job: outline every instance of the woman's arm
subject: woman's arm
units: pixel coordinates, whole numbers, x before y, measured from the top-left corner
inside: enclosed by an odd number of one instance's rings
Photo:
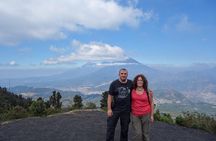
[[[154,105],[153,96],[153,92],[150,90],[149,92],[150,98],[151,112],[151,118],[150,116],[151,122],[154,122]]]

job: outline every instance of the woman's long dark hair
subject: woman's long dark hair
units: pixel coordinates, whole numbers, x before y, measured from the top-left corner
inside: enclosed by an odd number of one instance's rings
[[[135,89],[136,91],[137,85],[137,81],[139,77],[141,77],[143,81],[143,87],[146,92],[148,97],[148,100],[150,103],[149,99],[149,95],[148,86],[148,82],[146,78],[143,74],[140,74],[136,75],[133,81],[133,89]]]

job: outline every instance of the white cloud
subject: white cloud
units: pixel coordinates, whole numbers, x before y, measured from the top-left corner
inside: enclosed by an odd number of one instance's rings
[[[50,51],[58,53],[64,53],[66,50],[66,48],[62,48],[53,46],[50,46],[49,49]]]
[[[71,43],[72,48],[73,47],[77,47],[81,46],[81,42],[77,40],[73,40]]]
[[[179,31],[189,31],[193,30],[194,26],[193,25],[189,20],[187,16],[182,16],[181,18],[176,25],[176,29]]]
[[[189,20],[189,17],[186,15],[181,15],[183,16],[178,16],[170,18],[167,22],[168,23],[165,23],[163,27],[163,31],[170,31],[185,32],[194,32],[199,30],[198,26]]]
[[[145,13],[143,13],[144,16],[143,17],[144,21],[150,21],[152,19],[158,19],[158,15],[155,14],[153,10],[151,10]]]
[[[0,67],[7,67],[14,66],[18,66],[17,62],[13,60],[11,61],[6,63],[0,64]]]
[[[74,40],[73,43],[77,43],[79,42],[79,44],[76,44],[77,46],[73,52],[67,55],[62,55],[56,58],[50,58],[46,60],[43,61],[43,64],[59,64],[70,63],[76,61],[98,61],[117,60],[123,60],[127,58],[127,57],[124,52],[121,48],[117,46],[113,46],[108,44],[96,42],[91,42],[88,44],[83,44],[78,41]]]
[[[121,25],[138,26],[142,19],[149,20],[152,16],[151,12],[144,12],[141,10],[132,6],[124,6],[114,0],[6,0],[0,2],[0,44],[16,44],[18,41],[30,38],[33,39],[57,39],[66,38],[67,36],[64,31],[75,32],[84,29],[118,29]]]
[[[16,61],[11,61],[10,60],[9,65],[15,66],[13,65],[17,65]]]
[[[133,6],[134,6],[134,7],[138,4],[139,0],[128,0],[128,5]]]

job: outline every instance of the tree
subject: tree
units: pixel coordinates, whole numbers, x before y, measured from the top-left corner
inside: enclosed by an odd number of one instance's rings
[[[62,101],[61,103],[60,100],[62,97],[60,93],[60,92],[53,91],[53,95],[51,96],[50,97],[49,102],[50,106],[54,107],[56,109],[60,109],[62,105]],[[47,104],[46,104],[47,106],[49,105]]]
[[[32,99],[31,98],[27,98],[27,99],[22,96],[23,95],[18,95],[13,93],[9,91],[8,92],[6,88],[1,88],[0,86],[0,113],[4,113],[16,106],[20,106],[26,109],[28,109],[28,108],[31,104],[32,103]]]
[[[73,99],[74,104],[72,105],[72,109],[81,109],[83,106],[82,101],[82,97],[78,95],[75,95]]]
[[[105,109],[107,109],[107,101],[108,95],[108,91],[106,91],[102,93],[102,99],[100,101],[100,108]]]

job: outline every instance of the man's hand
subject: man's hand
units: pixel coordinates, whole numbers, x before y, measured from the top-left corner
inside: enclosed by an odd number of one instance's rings
[[[111,117],[113,114],[111,106],[112,105],[112,101],[113,97],[109,94],[108,93],[107,104],[107,110],[108,108],[107,113],[108,117]]]
[[[107,111],[107,113],[108,117],[110,117],[114,114],[113,113],[111,109]]]

